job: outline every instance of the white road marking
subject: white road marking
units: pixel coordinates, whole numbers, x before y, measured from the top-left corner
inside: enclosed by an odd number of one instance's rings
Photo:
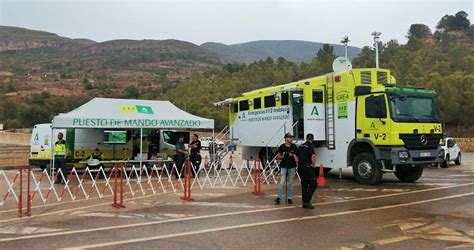
[[[0,227],[0,234],[24,234],[43,233],[47,233],[60,231],[67,230],[65,229],[45,228],[39,227],[33,227],[13,226],[6,226],[4,227]]]
[[[182,214],[162,213],[154,214],[146,213],[142,214],[134,213],[126,215],[109,212],[98,212],[80,211],[76,211],[69,214],[70,215],[74,216],[89,217],[93,217],[114,218],[120,218],[133,219],[140,218],[153,219],[174,218],[181,218],[195,216],[192,214]]]
[[[384,185],[388,185],[405,186],[449,186],[454,185],[451,183],[384,183]]]
[[[409,189],[383,189],[380,191],[385,192],[405,192],[411,190]]]
[[[193,197],[218,197],[225,196],[225,194],[223,193],[199,193],[197,194],[192,194]],[[181,195],[182,197],[182,194],[178,194]]]
[[[378,246],[389,244],[406,240],[413,239],[413,237],[407,236],[399,236],[397,237],[389,238],[380,240],[372,241],[373,245]]]
[[[385,192],[401,192],[410,191],[410,189],[385,189],[369,188],[371,189],[365,188],[340,188],[336,189],[331,189],[334,191],[341,192],[345,191],[350,192],[374,192],[378,191]]]
[[[423,180],[436,181],[452,182],[455,181],[473,181],[468,178],[456,178],[458,179],[450,178],[441,178],[434,177],[430,178],[423,178]]]
[[[474,239],[469,236],[471,231],[456,230],[449,228],[445,227],[426,218],[411,218],[411,219],[399,221],[396,221],[396,223],[385,225],[378,228],[384,228],[394,226],[398,226],[400,229],[406,236],[400,236],[403,237],[409,237],[406,239],[421,239],[436,240],[449,241],[469,243],[474,243]],[[385,243],[383,239],[378,241],[387,244],[392,242],[386,242]],[[378,245],[374,242],[371,242],[375,245]]]
[[[298,208],[298,206],[287,206],[285,207],[280,207],[254,210],[233,212],[217,214],[197,216],[193,217],[185,218],[173,219],[162,221],[144,222],[140,223],[119,225],[103,227],[85,229],[52,233],[48,234],[44,234],[28,236],[17,237],[7,238],[0,239],[0,242],[4,242],[11,241],[27,239],[48,237],[73,234],[94,232],[103,231],[126,228],[139,227],[167,223],[187,221],[193,220],[214,218],[235,215],[239,215],[256,213],[261,212],[273,211]],[[377,208],[370,208],[368,209],[342,212],[333,214],[334,215],[340,215],[349,214],[353,212],[364,211],[370,211],[379,209]],[[399,207],[406,206],[406,204],[417,204],[426,203],[423,201],[394,205],[388,206],[385,208]],[[469,193],[447,197],[460,197],[470,195],[474,193]],[[331,203],[342,203],[356,200],[357,199],[351,200],[336,201]],[[331,216],[319,215],[313,218],[325,217],[329,217]],[[358,198],[357,200],[363,200],[367,200],[369,197]],[[321,206],[329,203],[318,203],[320,204],[314,204],[317,206]],[[383,195],[384,196],[391,196],[400,195],[398,192],[397,194]],[[445,199],[447,198],[438,198],[431,200]],[[466,187],[466,184],[462,185]]]
[[[106,247],[119,245],[149,241],[180,237],[184,236],[202,234],[229,230],[246,228],[267,225],[314,219],[332,217],[372,211],[383,210],[394,208],[416,205],[432,202],[457,198],[474,195],[474,192],[448,196],[425,200],[393,205],[349,211],[318,215],[276,220],[268,221],[264,222],[252,223],[237,225],[222,227],[200,230],[163,235],[125,240],[108,242],[104,243],[85,245],[68,248],[63,249],[84,249]]]
[[[51,215],[68,213],[69,212],[78,210],[103,206],[110,206],[112,202],[106,202],[108,203],[103,203],[86,206],[83,206],[74,208],[55,211],[36,215],[32,215],[28,217],[27,216],[25,217],[8,219],[0,221],[0,223],[1,223],[24,220],[33,218],[46,216]],[[166,193],[161,193],[157,194],[152,194],[138,197],[128,198],[124,199],[124,202],[127,202],[139,199],[147,198],[155,196],[163,195]],[[52,205],[56,205],[56,206],[60,205],[64,203],[70,203],[71,202],[63,202],[63,203],[57,204],[50,204]],[[13,211],[17,211],[16,208],[15,210],[11,210]]]
[[[344,200],[334,201],[322,203],[312,204],[315,205],[329,205],[339,203],[357,201],[376,199],[404,195],[418,193],[428,192],[445,189],[461,187],[467,186],[474,185],[474,183],[469,183],[465,184],[461,184],[446,186],[439,187],[426,189],[416,190],[403,193],[397,193],[374,196],[363,197],[349,200]],[[10,222],[14,221],[18,221],[45,216],[65,213],[78,210],[103,206],[110,206],[110,202],[105,203],[97,204],[92,205],[74,208],[55,211],[36,215],[33,215],[29,217],[25,217],[8,219],[0,221],[0,223]],[[167,193],[160,193],[158,194],[153,194],[137,197],[123,199],[127,202],[150,197],[163,195]],[[275,208],[278,209],[286,209],[292,207],[284,207],[282,208]],[[254,210],[257,212],[260,210]],[[12,211],[17,211],[16,209]]]

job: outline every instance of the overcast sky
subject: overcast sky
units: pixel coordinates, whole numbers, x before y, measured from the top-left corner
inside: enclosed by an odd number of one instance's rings
[[[398,39],[402,44],[406,42],[406,33],[411,23],[424,23],[433,30],[440,18],[446,14],[454,14],[461,10],[466,11],[473,23],[474,0],[414,1],[329,1],[275,0],[271,1],[261,0],[226,1],[180,0],[129,1],[55,0],[44,1],[34,0],[0,0],[0,25],[15,26],[46,31],[73,38],[88,38],[99,42],[114,39],[175,39],[188,41],[198,44],[210,41],[231,44],[257,40],[301,40],[332,43],[338,43],[344,35],[349,35],[351,45],[360,47],[373,44],[370,34],[374,31],[382,32],[381,40],[385,42],[391,39]]]

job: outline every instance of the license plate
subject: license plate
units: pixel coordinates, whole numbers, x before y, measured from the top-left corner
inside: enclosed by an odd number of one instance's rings
[[[431,153],[429,152],[425,152],[427,153],[420,153],[420,156],[423,157],[431,156]]]

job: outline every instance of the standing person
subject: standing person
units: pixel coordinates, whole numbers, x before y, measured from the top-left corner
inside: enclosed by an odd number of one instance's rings
[[[191,149],[190,160],[194,168],[193,174],[192,172],[193,178],[197,174],[201,163],[202,158],[200,154],[201,146],[201,141],[197,138],[199,138],[197,134],[193,134],[191,144],[190,142],[189,146]]]
[[[301,179],[303,208],[308,209],[315,209],[311,202],[312,197],[317,187],[317,182],[316,167],[316,156],[313,145],[314,139],[313,134],[309,133],[306,137],[306,142],[301,145],[298,149],[299,157],[298,168],[298,172]]]
[[[277,153],[277,159],[281,160],[280,165],[280,177],[281,175],[279,187],[275,201],[275,205],[279,205],[285,191],[286,186],[288,186],[288,192],[287,196],[288,200],[288,204],[293,204],[293,195],[294,189],[293,184],[296,166],[298,161],[298,149],[294,143],[292,142],[294,137],[289,133],[284,135],[285,143],[279,146]]]
[[[175,163],[177,171],[176,175],[175,176],[177,180],[182,172],[182,168],[184,163],[186,159],[186,156],[188,153],[185,147],[184,142],[184,136],[179,135],[178,141],[175,145]]]
[[[218,158],[218,147],[217,142],[216,142],[214,137],[212,137],[210,142],[209,143],[208,150],[209,148],[209,153],[210,161],[214,164],[216,164],[217,163],[219,159]]]
[[[66,159],[69,154],[69,148],[66,142],[63,138],[64,136],[62,132],[58,132],[58,141],[55,142],[54,151],[54,161],[55,169],[60,169],[64,177],[64,180],[61,175],[62,174],[57,174],[57,176],[56,183],[60,183],[65,184],[65,179],[67,178]]]

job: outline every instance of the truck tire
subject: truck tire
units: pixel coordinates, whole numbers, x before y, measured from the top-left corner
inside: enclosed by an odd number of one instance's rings
[[[401,165],[397,167],[395,173],[394,173],[397,178],[402,182],[410,183],[415,181],[419,179],[422,175],[423,171],[423,166],[420,165],[418,166],[413,167]]]
[[[441,165],[442,168],[448,168],[449,166],[450,158],[449,154],[447,155],[446,156],[446,157],[444,161]]]
[[[458,153],[458,156],[455,160],[455,164],[457,165],[461,165],[461,153]]]
[[[373,154],[369,153],[359,153],[355,158],[353,164],[353,171],[355,178],[358,183],[370,185],[376,185],[380,183],[382,179],[383,174],[380,163],[375,158]]]

